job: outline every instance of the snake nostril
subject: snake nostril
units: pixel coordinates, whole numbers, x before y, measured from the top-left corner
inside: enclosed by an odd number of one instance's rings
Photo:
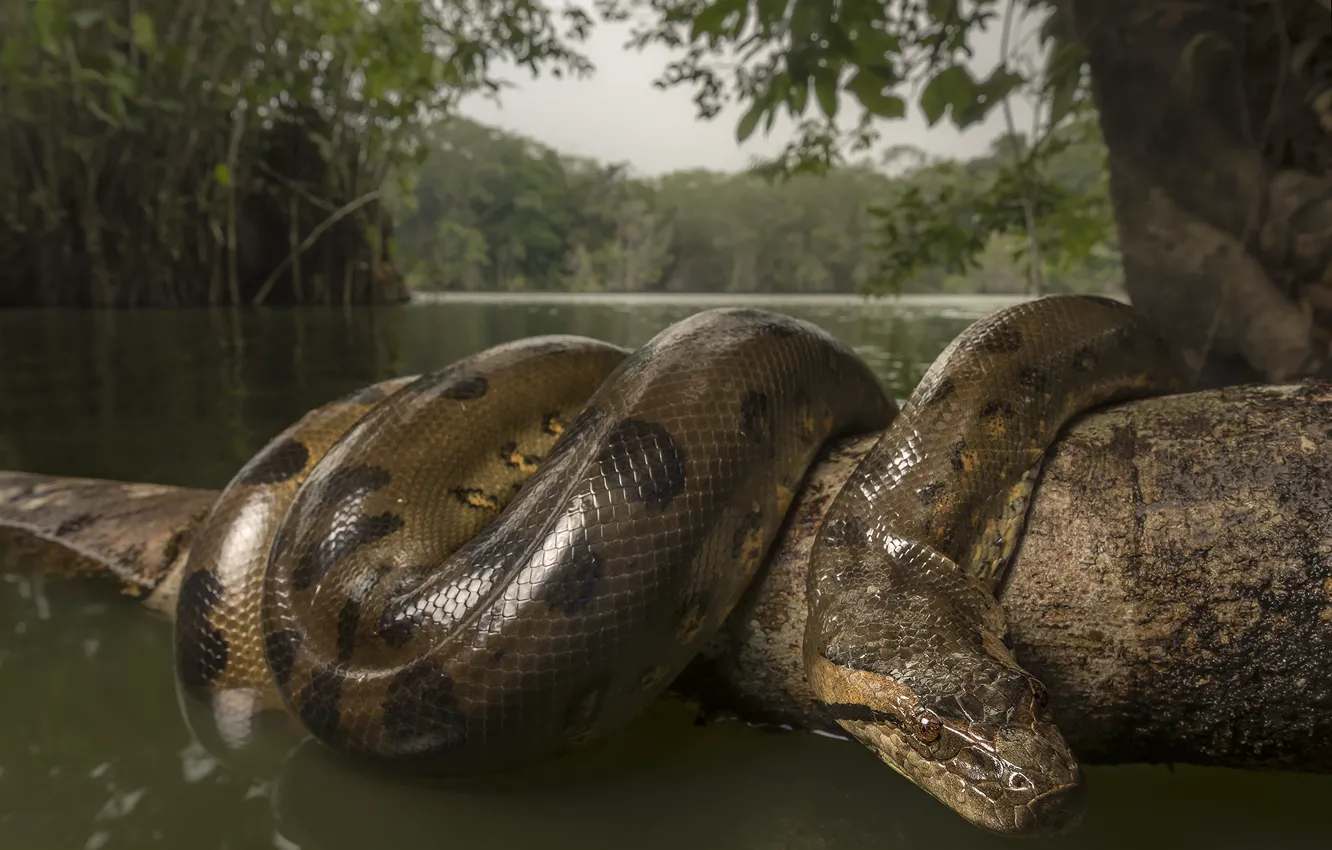
[[[1030,791],[1033,787],[1033,783],[1023,773],[1012,773],[1007,780],[1007,787],[1012,790],[1019,791]]]

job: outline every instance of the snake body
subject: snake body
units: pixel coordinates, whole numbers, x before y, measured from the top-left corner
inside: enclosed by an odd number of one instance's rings
[[[1054,831],[1073,822],[1082,779],[1076,762],[1054,724],[1044,686],[1016,663],[996,594],[1018,541],[1029,498],[1046,451],[1064,425],[1079,413],[1108,403],[1184,389],[1184,364],[1136,311],[1108,298],[1066,295],[1020,304],[978,321],[949,345],[927,372],[894,423],[857,467],[829,509],[810,556],[809,609],[804,646],[806,672],[817,695],[838,714],[840,725],[904,775],[974,822],[1000,832]]]
[[[266,446],[226,487],[192,549],[176,603],[177,674],[186,690],[209,700],[219,727],[239,736],[254,709],[282,705],[320,741],[357,756],[443,772],[469,773],[541,758],[618,728],[665,688],[728,614],[761,566],[805,473],[832,438],[889,428],[835,501],[814,549],[805,653],[810,685],[844,727],[900,772],[977,824],[1006,833],[1053,831],[1070,822],[1078,767],[1051,720],[1043,689],[1012,657],[995,593],[1019,534],[1040,459],[1068,418],[1102,403],[1177,389],[1180,371],[1168,348],[1129,307],[1098,297],[1052,297],[999,312],[965,331],[934,364],[900,416],[867,366],[849,348],[810,323],[763,311],[731,308],[706,311],[673,325],[633,352],[577,337],[543,337],[489,349],[427,376],[384,382],[312,412]]]

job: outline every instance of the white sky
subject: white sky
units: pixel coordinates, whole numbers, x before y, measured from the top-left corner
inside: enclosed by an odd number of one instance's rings
[[[461,113],[477,121],[527,136],[566,154],[589,157],[608,163],[628,162],[641,176],[655,176],[672,171],[694,168],[733,171],[746,167],[752,157],[775,154],[790,140],[793,126],[783,113],[766,138],[760,127],[743,146],[736,143],[735,126],[744,109],[732,104],[709,122],[697,119],[692,89],[685,85],[662,92],[651,85],[675,54],[667,48],[655,44],[641,51],[626,47],[630,25],[599,22],[588,40],[578,47],[597,69],[590,78],[557,80],[544,75],[534,81],[524,69],[500,72],[514,86],[501,92],[499,104],[477,95],[463,102]],[[930,130],[911,97],[906,118],[881,124],[881,147],[910,143],[935,157],[968,158],[982,152],[1005,127],[1000,109],[993,109],[987,121],[960,133],[945,119]],[[974,39],[975,59],[971,64],[977,77],[989,74],[998,59],[1001,32],[997,24]],[[1020,130],[1030,131],[1031,112],[1025,103],[1015,101],[1015,119]],[[839,112],[846,114],[852,103],[844,97]],[[811,96],[807,118],[818,112]],[[851,113],[845,126],[851,126],[857,114]]]

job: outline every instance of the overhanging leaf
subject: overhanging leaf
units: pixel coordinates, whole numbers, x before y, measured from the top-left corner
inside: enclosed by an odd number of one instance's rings
[[[761,99],[755,101],[738,122],[736,134],[737,141],[742,143],[750,137],[755,129],[766,108],[766,102]]]
[[[920,95],[920,105],[929,125],[934,126],[950,107],[955,109],[963,107],[973,99],[975,94],[975,84],[966,68],[958,64],[940,71],[926,86]]]
[[[928,0],[927,5],[927,10],[931,18],[937,23],[945,23],[950,22],[955,19],[957,0]]]
[[[855,75],[847,84],[846,89],[857,97],[866,110],[879,117],[891,119],[904,117],[906,110],[906,104],[899,96],[886,93],[882,79],[875,73],[863,70]]]
[[[987,80],[974,86],[970,96],[963,99],[961,103],[956,102],[952,104],[952,116],[954,124],[961,130],[983,120],[991,108],[997,105],[1024,81],[1020,75],[1000,67]]]
[[[817,68],[814,75],[816,96],[824,115],[830,120],[835,118],[839,109],[837,83],[837,75],[829,69],[823,68]]]
[[[718,0],[714,4],[704,9],[692,20],[690,40],[696,40],[701,35],[706,34],[715,36],[721,34],[723,24],[729,16],[747,6],[746,0]]]

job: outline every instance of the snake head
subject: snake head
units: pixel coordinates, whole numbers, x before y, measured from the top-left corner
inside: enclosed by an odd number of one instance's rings
[[[891,671],[858,668],[817,656],[810,666],[811,682],[841,726],[894,769],[976,825],[1006,835],[1052,835],[1072,829],[1081,819],[1081,770],[1050,715],[1046,688],[1029,674],[982,654],[954,658],[946,671],[908,668]]]

